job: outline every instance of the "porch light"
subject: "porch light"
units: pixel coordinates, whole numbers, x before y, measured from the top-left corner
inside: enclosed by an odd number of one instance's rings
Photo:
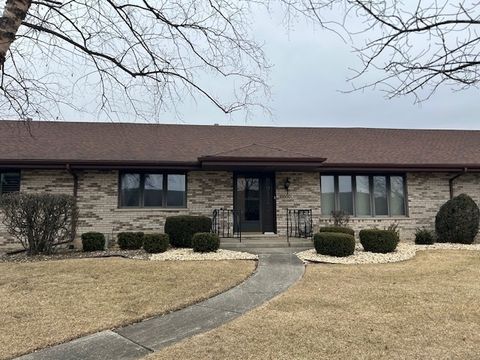
[[[285,179],[284,186],[284,187],[287,193],[288,193],[289,188],[290,184],[290,181],[288,177]]]

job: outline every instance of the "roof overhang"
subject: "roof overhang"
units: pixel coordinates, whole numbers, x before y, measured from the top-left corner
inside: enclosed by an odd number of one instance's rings
[[[102,170],[125,169],[166,169],[189,170],[199,169],[201,165],[197,162],[159,161],[160,162],[127,160],[78,160],[57,159],[53,160],[0,160],[0,168],[15,168],[38,169],[63,169],[67,167],[72,169],[87,170]]]
[[[344,172],[458,172],[468,170],[468,172],[480,172],[480,164],[393,164],[389,163],[379,164],[348,164],[340,163],[342,164],[329,163],[327,164],[322,164],[321,171]]]
[[[480,172],[480,164],[366,164],[325,163],[325,158],[236,158],[232,157],[224,158],[201,157],[197,162],[163,161],[154,162],[150,161],[118,160],[72,160],[64,159],[42,160],[31,159],[23,160],[0,160],[0,168],[33,169],[61,169],[96,170],[134,169],[143,170],[198,170],[257,171],[261,170],[268,171],[302,171],[358,172],[370,173],[379,172],[460,172],[466,169],[470,172]]]

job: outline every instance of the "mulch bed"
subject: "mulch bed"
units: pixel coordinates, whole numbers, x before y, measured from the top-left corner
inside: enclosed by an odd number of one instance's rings
[[[13,254],[0,254],[0,262],[15,262],[19,263],[24,262],[30,262],[45,261],[58,260],[72,259],[93,258],[120,257],[126,258],[143,260],[147,260],[149,255],[143,250],[112,250],[89,252],[84,252],[77,250],[70,250],[62,249],[51,255],[35,255],[29,256],[24,252]]]

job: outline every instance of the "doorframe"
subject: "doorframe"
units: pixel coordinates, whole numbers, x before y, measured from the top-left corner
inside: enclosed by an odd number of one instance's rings
[[[272,193],[273,199],[272,198],[273,208],[272,220],[273,222],[273,233],[277,234],[277,212],[276,189],[276,173],[273,171],[267,171],[263,172],[259,171],[234,171],[233,174],[233,209],[237,209],[237,178],[240,176],[244,176],[257,177],[262,178],[271,177],[273,189]],[[263,228],[263,212],[261,208],[260,209],[260,219],[261,233],[264,233]],[[262,199],[262,193],[260,193],[260,207],[263,206]],[[260,185],[260,192],[262,187]]]

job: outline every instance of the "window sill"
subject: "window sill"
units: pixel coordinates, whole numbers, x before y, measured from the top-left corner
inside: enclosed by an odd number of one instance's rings
[[[123,212],[132,212],[130,211],[138,212],[142,211],[151,212],[172,212],[185,211],[190,210],[186,207],[180,207],[176,208],[172,207],[167,208],[161,207],[118,207],[114,210],[116,211]]]
[[[408,216],[391,216],[393,217],[386,216],[380,216],[372,217],[374,216],[368,217],[355,217],[351,216],[349,217],[350,221],[365,220],[380,220],[384,221],[389,220],[387,221],[403,220],[407,220],[412,219]],[[332,220],[330,216],[322,216],[319,218],[323,221],[325,221]]]

